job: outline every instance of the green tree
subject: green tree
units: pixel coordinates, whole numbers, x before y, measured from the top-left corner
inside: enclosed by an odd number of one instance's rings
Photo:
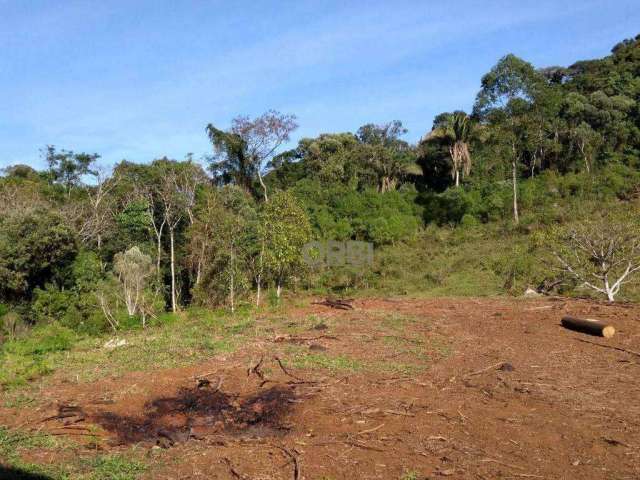
[[[265,264],[273,277],[276,284],[276,294],[279,299],[284,284],[296,270],[300,269],[303,264],[302,249],[305,243],[309,241],[311,233],[311,228],[307,215],[297,200],[291,193],[282,191],[276,193],[269,202],[264,205],[262,213],[260,234],[265,246]]]
[[[48,283],[63,284],[69,275],[68,269],[78,252],[75,234],[60,216],[45,211],[38,213],[17,214],[0,221],[0,300],[14,302],[29,300],[36,288],[43,287]]]
[[[53,145],[48,145],[44,151],[45,159],[49,167],[49,174],[52,181],[62,184],[66,189],[68,196],[73,186],[77,186],[81,182],[82,176],[96,173],[91,168],[94,163],[101,157],[97,154],[75,153],[72,151],[63,150],[57,151]]]
[[[461,174],[468,176],[471,170],[472,159],[470,151],[470,145],[473,134],[473,130],[474,126],[472,121],[466,113],[461,111],[457,111],[451,114],[442,114],[437,117],[432,130],[425,138],[425,141],[439,141],[444,143],[448,149],[451,160],[451,175],[454,180],[455,186],[459,187]]]
[[[384,193],[395,189],[402,180],[409,174],[420,174],[419,169],[415,162],[416,160],[415,153],[408,143],[400,139],[407,131],[400,121],[396,120],[384,125],[367,124],[359,128],[357,137],[361,144],[359,155],[365,167],[370,169],[373,173],[378,191]]]
[[[476,98],[473,114],[483,122],[496,127],[493,138],[499,143],[507,145],[510,151],[511,172],[513,193],[513,217],[515,222],[519,223],[518,194],[517,182],[519,165],[522,159],[528,134],[528,116],[532,111],[532,107],[541,95],[546,85],[544,78],[531,64],[511,54],[502,58],[481,80],[481,89]]]

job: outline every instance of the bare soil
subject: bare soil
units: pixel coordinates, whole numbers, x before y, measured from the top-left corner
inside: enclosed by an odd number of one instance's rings
[[[436,299],[430,300],[368,299],[355,301],[353,310],[339,310],[317,304],[289,311],[281,319],[258,318],[266,334],[254,337],[237,351],[191,367],[149,372],[134,372],[89,384],[63,383],[54,378],[42,392],[43,401],[37,408],[0,408],[0,424],[40,430],[85,441],[87,449],[129,452],[134,444],[145,451],[150,465],[145,478],[180,479],[345,479],[450,478],[469,479],[640,479],[640,352],[640,305],[604,305],[589,301],[558,299]],[[618,331],[612,339],[592,337],[560,327],[562,315],[584,316],[610,321]],[[35,462],[56,463],[45,451],[33,454]]]

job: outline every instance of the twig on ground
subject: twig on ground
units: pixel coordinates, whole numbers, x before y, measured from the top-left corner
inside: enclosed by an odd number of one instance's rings
[[[370,433],[371,433],[378,430],[384,426],[385,424],[383,423],[376,427],[359,432],[354,435],[357,436],[365,434]]]
[[[367,445],[361,442],[353,441],[345,441],[344,443],[348,445],[364,449],[369,450],[380,452],[384,452],[385,450],[383,449]]]
[[[640,357],[640,352],[635,351],[616,346],[603,344],[596,342],[591,341],[580,338],[575,338],[575,340],[586,343],[606,348],[612,349],[630,354],[635,355]]]
[[[281,369],[286,375],[299,381],[306,381],[294,375],[289,372],[288,371],[284,366],[279,358],[280,357],[275,356],[274,358],[277,362]]]
[[[301,472],[300,465],[297,455],[295,455],[290,451],[284,447],[276,445],[275,446],[279,449],[285,453],[291,460],[293,462],[294,468],[293,476],[294,480],[300,480],[301,476]]]
[[[506,363],[505,361],[502,361],[495,364],[489,366],[477,371],[468,374],[463,377],[466,377],[464,378],[478,375],[493,369],[496,369],[500,367]]]
[[[264,375],[260,369],[261,366],[264,360],[264,356],[262,356],[259,361],[254,367],[250,367],[247,371],[247,376],[250,376],[252,373],[258,376],[261,380],[265,380],[265,379]]]

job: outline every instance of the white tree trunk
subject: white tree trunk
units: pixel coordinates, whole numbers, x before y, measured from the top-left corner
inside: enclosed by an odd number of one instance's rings
[[[460,174],[459,170],[456,169],[455,176],[455,186],[458,187],[459,187],[460,183]]]
[[[230,305],[232,314],[235,310],[235,286],[234,282],[235,278],[235,259],[234,250],[232,247],[231,252],[231,259],[230,286]]]
[[[174,313],[177,312],[176,283],[175,278],[175,251],[174,244],[174,230],[170,228],[170,256],[171,278],[171,290],[172,310]]]
[[[515,159],[512,162],[512,172],[513,194],[513,206],[514,222],[519,224],[518,200],[517,189],[517,163]]]
[[[260,171],[260,167],[259,166],[257,174],[258,173],[259,182],[261,185],[263,189],[264,201],[267,202],[268,202],[267,188],[263,180],[263,179],[262,175]]]

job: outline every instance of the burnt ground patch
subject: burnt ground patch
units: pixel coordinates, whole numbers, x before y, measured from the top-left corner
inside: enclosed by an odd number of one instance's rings
[[[147,441],[154,441],[164,447],[193,438],[199,439],[211,434],[251,434],[257,436],[281,436],[290,428],[283,422],[297,400],[293,387],[278,385],[244,397],[208,387],[202,388],[181,388],[175,396],[156,398],[146,403],[143,414],[139,416],[122,415],[111,412],[104,412],[92,415],[88,419],[114,435],[117,444],[128,444]]]

